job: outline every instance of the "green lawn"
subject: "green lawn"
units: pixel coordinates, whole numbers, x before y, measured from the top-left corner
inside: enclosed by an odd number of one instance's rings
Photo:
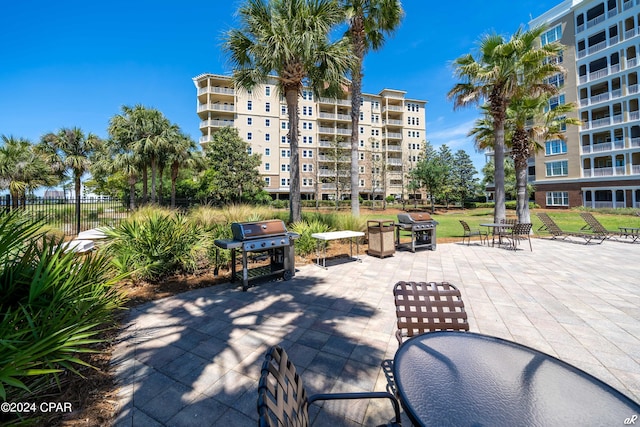
[[[462,237],[462,227],[459,222],[460,219],[467,221],[472,229],[478,227],[480,223],[493,222],[493,209],[483,209],[452,210],[446,213],[436,214],[432,216],[438,223],[437,238]],[[546,210],[550,217],[565,231],[580,231],[586,224],[580,216],[580,210],[564,210],[560,211]],[[640,216],[626,215],[602,214],[595,211],[593,214],[607,229],[617,231],[619,227],[635,227],[640,228]],[[397,220],[396,215],[363,211],[362,216],[367,219],[382,219]],[[539,210],[533,209],[531,213],[534,234],[542,236],[548,236],[547,232],[537,230],[543,225],[535,213]],[[507,217],[515,216],[515,212],[507,211]]]

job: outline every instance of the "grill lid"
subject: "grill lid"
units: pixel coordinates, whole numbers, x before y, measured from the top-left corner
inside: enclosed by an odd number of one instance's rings
[[[412,224],[422,222],[433,221],[430,214],[426,212],[412,212],[408,213],[401,213],[397,214],[398,222],[406,224]]]
[[[267,221],[236,223],[231,224],[233,239],[237,241],[242,241],[256,239],[266,237],[282,235],[287,235],[287,230],[283,220],[267,220]]]

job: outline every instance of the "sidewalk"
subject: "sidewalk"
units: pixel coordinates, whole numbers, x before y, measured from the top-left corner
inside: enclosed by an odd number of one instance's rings
[[[571,363],[606,382],[640,402],[640,245],[608,241],[600,245],[587,245],[532,238],[533,253],[523,244],[517,252],[478,245],[439,244],[436,251],[398,252],[385,260],[362,255],[362,262],[329,263],[326,270],[311,264],[299,267],[293,280],[261,283],[244,293],[236,283],[192,291],[132,308],[112,358],[120,387],[117,426],[255,426],[257,385],[264,353],[273,343],[285,346],[310,392],[384,390],[388,382],[380,366],[384,360],[392,359],[397,347],[392,286],[399,281],[449,281],[459,286],[468,312],[471,330],[512,340],[538,349]],[[387,402],[328,402],[313,425],[334,427],[380,423],[393,414]]]

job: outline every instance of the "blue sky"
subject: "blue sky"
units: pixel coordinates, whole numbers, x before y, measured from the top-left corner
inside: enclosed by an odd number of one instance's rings
[[[228,74],[231,70],[220,48],[222,34],[234,26],[234,14],[241,2],[237,0],[196,2],[155,0],[112,0],[108,2],[19,0],[4,2],[0,16],[0,134],[24,137],[36,143],[43,134],[65,127],[77,127],[105,138],[109,118],[120,112],[120,106],[139,104],[158,109],[197,141],[200,136],[193,77],[205,72]],[[493,31],[508,36],[536,17],[558,4],[561,0],[466,0],[453,3],[429,0],[404,0],[405,17],[401,26],[380,51],[371,53],[365,59],[364,92],[376,93],[384,88],[405,89],[409,98],[427,100],[427,138],[435,147],[446,143],[454,152],[461,148],[471,155],[479,172],[484,162],[484,155],[474,152],[473,141],[465,136],[478,115],[474,108],[455,111],[445,95],[455,83],[450,63],[459,56],[473,51],[482,35]]]

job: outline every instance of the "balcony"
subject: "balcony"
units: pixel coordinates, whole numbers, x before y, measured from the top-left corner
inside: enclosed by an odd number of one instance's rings
[[[198,112],[207,111],[216,111],[235,112],[235,106],[236,105],[232,104],[207,103],[203,104],[199,104],[198,107]]]
[[[625,40],[627,40],[634,37],[637,33],[637,32],[636,28],[632,28],[632,29],[625,31]]]
[[[397,145],[388,145],[386,148],[387,151],[396,152],[402,152],[402,147]]]
[[[210,142],[212,142],[213,138],[212,136],[208,135],[204,136],[201,136],[199,139],[199,143],[202,144],[206,144]]]
[[[626,11],[633,7],[633,0],[628,0],[623,2],[623,11]]]
[[[635,67],[638,64],[637,57],[633,57],[635,58],[631,58],[627,59],[626,66],[627,69]]]
[[[321,97],[320,99],[319,97],[319,102],[325,104],[340,105],[351,106],[351,100],[337,99],[336,99]]]
[[[208,87],[203,87],[198,89],[198,95],[207,94],[216,94],[231,95],[231,96],[235,95],[235,93],[234,89],[230,88],[220,87],[210,86],[206,86]]]
[[[390,105],[386,105],[388,106],[384,106],[382,110],[383,113],[388,111],[395,112],[402,112],[403,110],[404,109],[400,106]]]
[[[206,128],[209,127],[224,127],[229,126],[233,127],[234,125],[234,120],[222,120],[213,119],[209,120],[204,120],[200,122],[200,129]]]
[[[383,120],[382,123],[383,125],[396,126],[401,126],[403,125],[403,121],[401,120],[389,119],[387,120]]]
[[[640,137],[634,137],[636,138],[631,138],[630,142],[630,146],[633,148],[637,148],[640,147]]]
[[[640,165],[632,165],[631,170],[631,174],[636,175],[640,175]]]
[[[384,136],[388,139],[402,139],[402,133],[392,132],[387,132]]]
[[[389,165],[400,166],[402,165],[402,160],[400,159],[394,158],[390,158],[385,162]]]
[[[587,20],[586,28],[588,29],[600,23],[604,22],[606,17],[604,13],[603,14],[596,17],[588,21]]]

